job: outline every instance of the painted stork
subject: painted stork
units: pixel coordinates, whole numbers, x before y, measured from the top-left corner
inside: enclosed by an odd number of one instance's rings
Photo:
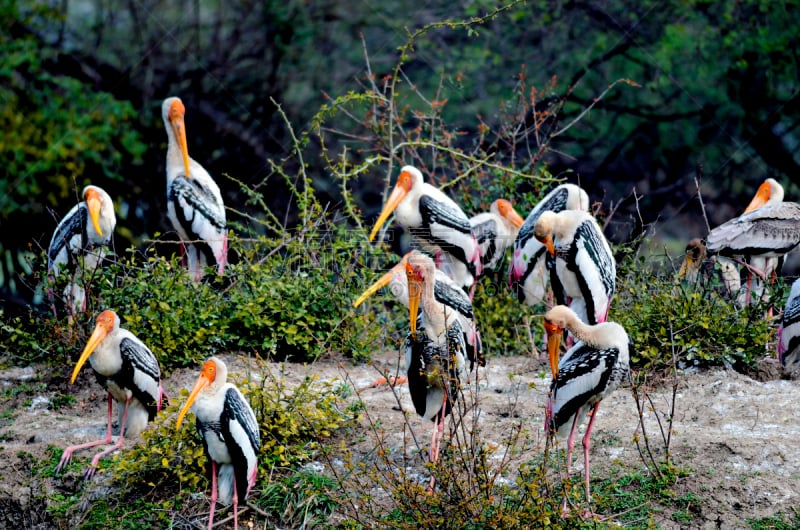
[[[485,359],[482,352],[482,345],[476,323],[472,303],[467,295],[452,279],[439,269],[434,270],[434,298],[455,314],[463,331],[466,344],[466,351],[471,371],[476,361],[481,366],[485,366]],[[382,276],[361,294],[353,304],[354,308],[359,306],[365,300],[384,286],[389,285],[391,291],[401,304],[407,308],[409,307],[409,298],[406,265],[410,256],[418,254],[417,250],[404,255],[400,262]]]
[[[727,295],[736,296],[740,289],[741,283],[739,272],[735,262],[727,258],[719,256],[708,258],[705,243],[701,238],[694,238],[685,246],[685,256],[678,273],[678,279],[692,285],[705,282],[717,275]],[[715,263],[720,266],[715,270]]]
[[[496,270],[503,259],[506,249],[512,245],[520,228],[524,222],[520,215],[515,211],[511,202],[505,199],[497,199],[490,207],[490,211],[478,214],[470,218],[473,233],[480,248],[482,265],[484,269]]]
[[[185,117],[185,108],[180,98],[172,97],[164,100],[162,107],[162,116],[168,138],[168,146],[166,160],[167,186],[167,213],[173,227],[180,237],[182,246],[186,253],[190,275],[196,282],[201,280],[205,265],[212,263],[216,264],[218,274],[222,275],[227,261],[227,235],[225,210],[219,188],[207,171],[198,163],[189,157],[186,136]]]
[[[589,483],[590,479],[589,453],[591,444],[590,437],[600,402],[623,382],[629,379],[629,360],[633,351],[633,345],[623,327],[613,321],[591,325],[585,324],[574,311],[565,306],[555,306],[545,314],[545,326],[548,336],[548,349],[553,377],[546,412],[546,429],[549,436],[556,435],[563,438],[569,428],[567,443],[567,474],[569,475],[577,425],[583,421],[586,413],[590,411],[591,416],[583,438],[585,486],[587,502],[591,502]],[[559,361],[559,350],[564,328],[578,340]]]
[[[260,441],[259,428],[254,412],[245,398],[233,384],[227,382],[227,366],[219,359],[213,356],[203,364],[200,375],[177,419],[176,428],[180,428],[183,418],[194,403],[196,426],[211,464],[212,490],[208,529],[212,529],[216,503],[218,499],[224,504],[234,504],[234,528],[238,528],[238,502],[245,499],[256,481]]]
[[[406,367],[410,393],[415,409],[419,415],[434,422],[434,426],[431,440],[430,459],[434,463],[438,458],[440,442],[444,429],[444,418],[451,410],[466,369],[466,346],[463,333],[456,312],[436,300],[434,291],[435,266],[432,259],[415,251],[408,259],[406,265],[409,299],[410,332],[406,339]],[[435,485],[433,476],[429,487]]]
[[[542,212],[547,211],[559,212],[563,210],[574,210],[589,211],[589,196],[581,187],[571,184],[562,184],[552,190],[531,210],[520,229],[515,240],[512,264],[509,271],[509,278],[512,291],[516,292],[519,301],[532,305],[537,304],[543,300],[546,294],[547,279],[545,246],[534,237],[534,228]]]
[[[409,165],[402,168],[398,180],[370,234],[369,241],[373,240],[380,229],[393,212],[398,223],[410,232],[415,242],[424,250],[442,260],[442,267],[464,290],[470,290],[482,271],[480,248],[473,234],[469,219],[455,202],[438,189],[424,181],[422,174],[417,168]]]
[[[108,392],[108,419],[106,435],[102,440],[66,447],[56,470],[56,474],[67,465],[75,451],[112,442],[112,397],[122,408],[119,412],[120,434],[115,444],[94,456],[85,474],[86,480],[93,476],[102,457],[120,448],[126,435],[130,437],[138,435],[156,415],[166,401],[160,378],[161,374],[157,358],[135,335],[120,326],[120,319],[113,310],[105,310],[96,317],[96,325],[72,373],[71,383],[74,383],[81,368],[87,359],[95,372],[97,380]]]
[[[797,279],[792,285],[784,310],[781,323],[778,332],[778,342],[777,346],[779,359],[784,368],[784,373],[791,377],[796,377],[800,372],[800,279]]]
[[[84,188],[82,195],[83,200],[73,207],[58,225],[51,239],[48,250],[48,274],[52,280],[62,270],[68,271],[72,278],[65,291],[65,296],[70,313],[86,310],[84,283],[84,276],[92,273],[102,262],[106,254],[105,249],[111,242],[116,223],[113,202],[110,196],[100,187],[89,185]]]
[[[583,321],[589,324],[597,324],[606,320],[615,288],[615,261],[608,243],[595,219],[587,212],[575,210],[565,210],[558,213],[547,211],[541,213],[534,229],[534,235],[555,259],[555,263],[551,271],[551,284],[558,304],[565,304],[569,298],[569,305]]]

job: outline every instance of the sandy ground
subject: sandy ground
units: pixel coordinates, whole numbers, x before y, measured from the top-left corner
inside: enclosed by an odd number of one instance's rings
[[[679,375],[671,447],[673,461],[681,468],[691,471],[673,487],[678,495],[692,493],[702,500],[690,508],[692,528],[750,528],[745,519],[791,513],[800,503],[800,382],[775,379],[760,381],[726,369]],[[21,393],[0,402],[0,528],[51,528],[42,493],[53,486],[33,481],[31,467],[36,459],[43,458],[49,445],[61,447],[102,437],[105,429],[106,399],[88,368],[83,370],[76,385],[66,384],[68,366],[63,374],[45,373],[36,368],[14,369],[0,373],[0,391],[24,384],[34,388],[34,393]],[[484,441],[497,445],[499,455],[515,427],[523,426],[528,437],[519,460],[529,460],[544,447],[541,430],[544,398],[548,383],[543,362],[531,357],[493,358],[468,385],[467,401],[474,404],[470,416],[478,420]],[[432,426],[415,415],[406,387],[396,387],[397,396],[390,390],[368,388],[382,370],[395,371],[400,361],[396,352],[377,356],[372,365],[353,366],[346,362],[321,361],[308,366],[275,364],[268,369],[285,377],[288,383],[298,382],[310,374],[340,380],[357,390],[350,399],[363,399],[372,421],[379,419],[386,443],[392,450],[413,452],[417,449],[404,426],[406,420],[422,445],[427,445]],[[638,427],[637,410],[630,388],[622,388],[602,403],[593,434],[592,473],[595,482],[620,469],[640,470],[644,467],[633,440]],[[656,414],[665,422],[670,410],[672,388],[669,381],[649,391],[654,406],[645,412],[645,424],[654,448],[664,448],[657,431]],[[195,380],[194,370],[180,370],[165,381],[165,389],[173,397]],[[656,521],[662,528],[680,528],[668,510],[655,510]],[[75,403],[52,411],[50,403],[59,393],[75,395]],[[375,445],[369,433],[351,448],[366,453]],[[243,360],[226,356],[232,374],[244,369]],[[582,472],[581,450],[574,459],[574,473]]]

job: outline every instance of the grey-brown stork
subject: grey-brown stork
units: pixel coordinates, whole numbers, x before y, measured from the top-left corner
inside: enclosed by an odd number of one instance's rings
[[[512,291],[516,292],[519,301],[532,305],[539,304],[545,297],[548,277],[546,273],[546,247],[534,237],[534,229],[540,215],[545,211],[559,212],[563,210],[574,210],[589,211],[589,205],[588,193],[577,185],[569,184],[562,184],[552,190],[538,202],[528,215],[520,228],[514,243],[512,264],[509,270],[509,279]]]
[[[179,236],[188,261],[189,274],[196,282],[201,279],[206,265],[215,263],[218,274],[222,275],[227,262],[227,233],[225,208],[218,185],[201,165],[189,157],[186,136],[185,117],[185,108],[181,100],[175,96],[164,100],[162,107],[162,116],[168,138],[168,146],[166,160],[167,186],[167,213],[173,227]]]
[[[515,211],[511,202],[505,199],[497,199],[490,205],[490,211],[478,214],[470,218],[473,233],[480,248],[482,265],[484,269],[496,270],[504,257],[506,249],[512,246],[518,232],[524,221],[519,214]]]
[[[767,258],[781,258],[800,243],[800,203],[778,201],[761,205],[762,198],[757,194],[745,213],[711,230],[706,239],[707,249],[709,253],[737,259],[748,258],[752,261]],[[763,281],[767,281],[768,277],[765,271],[754,266],[745,264],[748,270]],[[765,182],[762,187],[770,187],[770,182]]]
[[[380,229],[393,212],[398,223],[410,232],[415,242],[424,250],[437,257],[441,262],[440,267],[454,279],[464,290],[471,290],[482,271],[480,248],[474,235],[468,218],[458,205],[440,190],[424,181],[422,173],[416,168],[409,165],[402,168],[396,184],[380,214],[369,236],[369,241],[373,240]]]
[[[534,229],[534,235],[555,259],[555,263],[551,270],[550,281],[557,303],[569,305],[582,320],[589,324],[597,324],[606,320],[615,288],[615,261],[609,245],[594,217],[585,211],[573,210],[564,210],[557,213],[550,211],[541,212]]]
[[[93,476],[102,457],[120,448],[126,435],[130,437],[138,435],[157,414],[166,400],[160,380],[161,373],[157,359],[148,347],[128,330],[120,327],[120,319],[114,311],[106,310],[97,315],[95,328],[74,368],[71,379],[73,384],[81,368],[88,359],[98,381],[108,391],[108,418],[106,436],[102,440],[66,447],[56,470],[56,474],[67,465],[75,451],[112,442],[112,398],[122,407],[119,411],[120,434],[115,444],[94,456],[85,474],[86,480]]]
[[[567,443],[567,472],[569,476],[576,429],[588,411],[591,416],[583,438],[586,502],[591,502],[589,483],[590,479],[589,455],[591,443],[590,438],[600,402],[629,377],[629,360],[633,351],[633,345],[623,327],[614,322],[605,322],[593,325],[585,324],[572,309],[560,305],[552,308],[545,315],[545,327],[547,331],[550,363],[553,376],[546,411],[546,430],[549,436],[556,435],[563,438],[569,428]],[[578,340],[559,361],[559,351],[564,328]]]
[[[256,481],[260,440],[259,427],[254,413],[248,402],[233,383],[227,383],[227,366],[219,359],[213,356],[203,364],[200,375],[177,418],[176,428],[180,428],[184,417],[192,406],[196,419],[196,426],[211,464],[212,490],[208,529],[212,530],[217,499],[224,504],[234,504],[234,528],[238,528],[238,503],[245,500]]]
[[[470,371],[476,361],[481,366],[485,365],[480,337],[475,318],[472,303],[467,294],[452,279],[439,269],[434,270],[434,298],[455,314],[464,333],[467,357],[470,362]],[[361,294],[353,304],[354,308],[359,306],[363,301],[383,287],[388,285],[392,293],[403,306],[409,308],[409,296],[406,267],[409,257],[418,254],[417,250],[404,255],[400,262],[377,280]]]
[[[71,279],[66,288],[65,296],[70,313],[86,310],[86,305],[84,283],[89,275],[101,264],[106,255],[105,249],[111,242],[116,223],[113,201],[109,195],[100,187],[89,185],[83,189],[82,200],[71,209],[58,225],[52,236],[48,250],[48,274],[52,280],[61,270],[70,273]]]
[[[678,279],[692,285],[696,285],[715,278],[724,288],[724,294],[735,297],[740,290],[741,282],[738,268],[732,260],[719,256],[708,258],[705,243],[701,238],[694,238],[688,242],[685,248],[685,256],[677,275]]]
[[[466,371],[466,346],[464,334],[455,311],[436,300],[434,292],[435,265],[432,259],[415,251],[408,259],[406,265],[409,299],[410,332],[406,340],[406,365],[409,389],[415,409],[419,415],[434,422],[429,454],[432,463],[438,459],[440,442],[444,429],[444,419],[451,411]],[[433,476],[429,487],[435,485]]]
[[[792,284],[789,296],[785,305],[781,322],[777,334],[778,340],[777,348],[779,360],[783,366],[785,374],[791,377],[796,377],[800,372],[800,278]]]

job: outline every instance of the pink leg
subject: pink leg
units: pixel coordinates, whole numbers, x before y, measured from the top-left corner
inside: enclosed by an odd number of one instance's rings
[[[227,236],[227,232],[223,237],[223,247],[221,255],[217,257],[218,265],[218,275],[223,275],[225,267],[227,263],[228,241]]]
[[[217,500],[217,467],[216,463],[212,458],[211,462],[212,472],[212,487],[211,504],[208,525],[208,530],[213,530],[213,521],[215,509],[215,505]]]
[[[233,484],[233,488],[234,488],[232,500],[233,504],[234,514],[234,530],[238,530],[238,500],[236,480],[234,476]]]
[[[112,436],[111,432],[112,422],[112,397],[110,393],[108,395],[108,419],[106,437],[97,441],[67,447],[63,453],[60,461],[55,470],[55,474],[58,474],[61,470],[65,468],[70,461],[73,453],[76,451],[81,450],[99,445],[108,444],[112,442]]]
[[[573,422],[567,442],[567,475],[570,475],[572,454],[574,447],[574,439],[578,422],[580,415],[580,410],[578,410],[575,415]]]
[[[432,434],[430,456],[430,461],[435,463],[438,459],[441,439],[443,435],[444,428],[445,414],[447,399],[447,395],[445,394],[441,410],[439,416],[436,420]],[[429,492],[432,492],[435,482],[435,478],[432,474],[429,486]]]
[[[124,406],[120,429],[120,434],[116,443],[110,447],[94,456],[90,464],[85,473],[84,478],[87,480],[92,478],[96,471],[99,463],[99,460],[105,456],[118,449],[123,445],[125,428],[128,408],[131,398],[128,398]]]
[[[590,488],[590,469],[589,464],[590,436],[593,425],[600,402],[597,402],[594,406],[591,412],[591,417],[585,434],[582,442],[584,450],[585,482],[586,495],[587,503],[591,503]]]

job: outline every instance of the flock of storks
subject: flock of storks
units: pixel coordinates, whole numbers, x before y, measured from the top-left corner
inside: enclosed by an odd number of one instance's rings
[[[416,412],[435,423],[428,454],[431,461],[437,460],[446,415],[450,414],[467,372],[486,363],[472,304],[475,285],[483,270],[498,268],[508,247],[513,247],[508,279],[519,300],[531,306],[546,301],[551,308],[543,315],[552,380],[545,408],[547,434],[567,437],[567,473],[570,469],[576,429],[587,413],[591,416],[583,438],[585,490],[588,503],[590,435],[601,400],[629,378],[629,361],[633,346],[623,326],[607,320],[616,285],[616,266],[610,246],[592,213],[587,192],[574,184],[557,185],[523,219],[505,199],[494,201],[489,212],[469,218],[453,200],[425,181],[419,169],[405,165],[368,238],[373,241],[391,215],[410,233],[416,247],[353,302],[356,307],[386,284],[409,311],[409,332],[405,340],[406,377],[391,384],[407,383]],[[732,297],[741,304],[763,295],[763,284],[779,273],[783,257],[800,242],[800,205],[783,201],[783,190],[777,182],[768,178],[744,213],[709,232],[705,241],[692,241],[678,276],[687,281],[699,281],[705,275],[720,274]],[[216,501],[234,505],[234,525],[238,528],[238,502],[246,497],[256,480],[259,427],[250,405],[233,384],[226,383],[227,369],[223,361],[213,357],[204,363],[199,377],[177,419],[178,428],[191,406],[212,470],[212,493],[208,529],[212,527]],[[112,399],[121,404],[118,441],[94,457],[84,476],[92,477],[101,458],[122,446],[124,435],[136,436],[166,403],[157,358],[143,342],[122,327],[116,312],[107,309],[96,316],[96,326],[72,373],[72,383],[87,359],[108,393],[108,426],[104,439],[66,448],[56,470],[61,472],[75,451],[112,442]],[[223,275],[227,259],[227,234],[225,210],[219,189],[208,173],[188,155],[183,102],[175,97],[164,100],[161,111],[169,142],[166,159],[168,216],[179,237],[192,280],[200,281],[211,264]],[[48,276],[69,275],[63,298],[71,315],[86,308],[85,277],[104,262],[116,221],[111,197],[97,186],[86,186],[82,199],[57,226],[48,250]],[[794,372],[800,367],[800,279],[792,287],[779,332],[778,353],[787,371]],[[747,287],[740,285],[738,265],[747,270]],[[561,356],[561,338],[566,337],[567,351]],[[709,255],[718,265],[709,267]]]

